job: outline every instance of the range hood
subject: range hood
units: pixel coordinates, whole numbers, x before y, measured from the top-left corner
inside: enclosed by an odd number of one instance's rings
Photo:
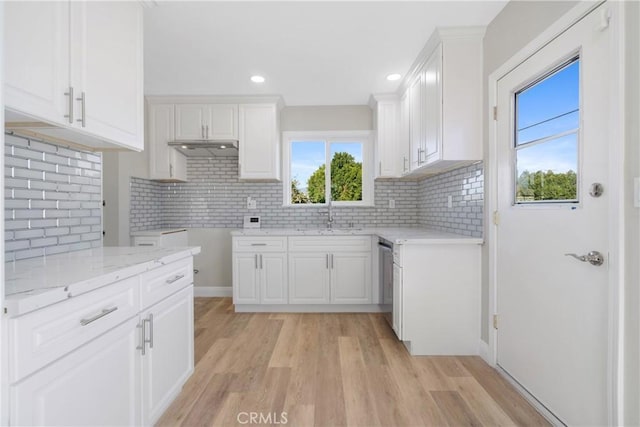
[[[224,156],[238,156],[238,140],[185,140],[183,141],[172,141],[168,142],[168,145],[173,147],[188,157],[201,157]]]

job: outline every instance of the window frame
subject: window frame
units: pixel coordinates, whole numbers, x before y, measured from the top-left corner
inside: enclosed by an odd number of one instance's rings
[[[375,206],[374,195],[373,158],[373,146],[372,131],[289,131],[283,132],[282,146],[283,160],[283,207],[319,207],[326,206],[331,202],[332,206],[359,207],[370,207]],[[325,203],[291,203],[291,148],[293,142],[325,142],[325,190]],[[330,187],[331,171],[330,162],[331,143],[362,143],[362,201],[331,201]]]
[[[581,197],[582,179],[582,152],[583,148],[582,139],[583,128],[582,124],[583,102],[583,78],[582,53],[581,49],[567,55],[550,67],[546,68],[535,78],[527,81],[511,93],[510,135],[512,176],[512,192],[511,206],[520,209],[572,209],[583,208],[583,197]],[[518,180],[517,155],[519,149],[529,147],[536,144],[536,140],[517,145],[517,107],[516,96],[546,79],[576,61],[580,61],[578,80],[578,97],[578,128],[565,132],[566,134],[575,133],[577,146],[576,195],[576,200],[542,200],[523,202],[517,202],[517,184]],[[562,136],[556,133],[555,137]],[[550,137],[544,138],[552,141]]]

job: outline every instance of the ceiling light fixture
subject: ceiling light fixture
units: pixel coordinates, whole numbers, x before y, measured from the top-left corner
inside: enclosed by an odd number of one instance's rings
[[[385,78],[390,81],[395,81],[400,79],[401,77],[401,75],[396,73],[392,73],[394,74],[390,74]]]
[[[255,83],[261,83],[265,82],[265,78],[263,76],[257,75],[255,75],[251,77],[251,81]]]

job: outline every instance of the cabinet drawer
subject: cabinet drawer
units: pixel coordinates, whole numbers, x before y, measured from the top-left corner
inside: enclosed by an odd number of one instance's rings
[[[141,285],[140,304],[140,308],[144,309],[167,297],[181,289],[193,283],[193,261],[192,256],[149,271],[141,275],[140,283]]]
[[[139,307],[139,280],[136,276],[69,299],[65,301],[10,320],[10,337],[12,357],[10,380],[13,383],[50,363],[130,318],[137,315]]]
[[[334,236],[308,237],[289,237],[289,251],[306,252],[371,252],[371,236]]]
[[[285,252],[287,247],[287,237],[233,237],[233,250],[237,252]]]

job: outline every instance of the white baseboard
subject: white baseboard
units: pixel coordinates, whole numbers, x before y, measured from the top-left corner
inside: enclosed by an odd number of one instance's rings
[[[194,297],[232,297],[232,287],[215,286],[211,287],[197,286],[194,289]]]
[[[493,366],[493,362],[490,359],[489,345],[481,339],[479,341],[478,350],[478,354],[485,362],[491,366]]]

